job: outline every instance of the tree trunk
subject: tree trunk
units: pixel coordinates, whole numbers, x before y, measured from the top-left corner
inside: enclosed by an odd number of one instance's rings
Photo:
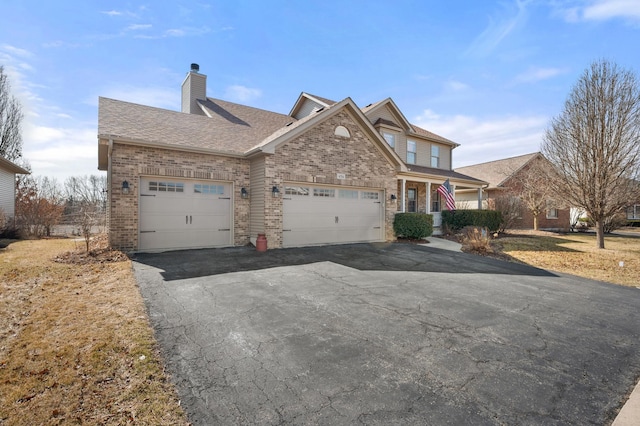
[[[533,217],[533,229],[537,231],[538,229],[538,216],[534,214]]]
[[[596,247],[600,249],[604,249],[605,248],[604,237],[604,224],[603,220],[597,220],[596,223]]]

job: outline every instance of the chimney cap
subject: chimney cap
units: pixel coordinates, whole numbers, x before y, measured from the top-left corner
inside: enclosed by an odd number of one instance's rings
[[[191,66],[191,71],[193,72],[197,72],[195,73],[199,72],[199,65],[196,63],[192,63]]]

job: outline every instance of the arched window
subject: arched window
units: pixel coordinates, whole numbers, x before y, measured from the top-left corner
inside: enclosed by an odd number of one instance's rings
[[[345,127],[341,125],[335,128],[334,134],[338,136],[349,138],[350,137],[350,133],[348,129]]]

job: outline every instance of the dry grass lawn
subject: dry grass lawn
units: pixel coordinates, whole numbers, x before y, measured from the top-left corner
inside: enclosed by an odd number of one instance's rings
[[[59,253],[76,250],[76,242],[64,239],[17,241],[0,250],[0,425],[78,424],[109,425],[136,424],[156,425],[163,424],[188,424],[173,387],[166,378],[149,322],[133,277],[130,261],[116,256],[81,260],[76,263],[63,263],[51,261]]]
[[[625,235],[605,235],[605,249],[596,249],[595,234],[589,233],[558,234],[546,232],[513,232],[500,237],[491,243],[494,252],[507,258],[541,268],[580,276],[626,286],[640,286],[640,232],[635,234],[630,232]]]

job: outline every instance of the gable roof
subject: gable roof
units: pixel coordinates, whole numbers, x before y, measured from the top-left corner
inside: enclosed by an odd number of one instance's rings
[[[323,107],[328,107],[337,103],[338,102],[329,99],[314,95],[304,92],[302,92],[294,104],[288,116],[294,117],[307,101],[311,100],[310,101]]]
[[[211,98],[197,101],[207,116],[184,113],[100,97],[99,102],[99,113],[98,134],[101,139],[117,139],[150,144],[158,146],[170,146],[180,148],[200,149],[229,154],[242,155],[258,141],[264,139],[278,129],[295,120],[289,116],[260,109]]]
[[[0,169],[3,169],[16,174],[29,174],[31,173],[27,170],[4,158],[4,157],[0,156]]]
[[[250,154],[260,151],[268,153],[273,153],[276,146],[297,136],[319,122],[327,119],[341,111],[346,110],[370,137],[370,138],[380,151],[389,161],[397,166],[399,170],[406,171],[406,166],[395,151],[389,146],[379,133],[375,129],[367,118],[355,104],[351,98],[346,98],[343,100],[321,109],[285,126],[263,140],[246,154]]]
[[[488,189],[494,189],[500,187],[511,176],[518,171],[535,158],[542,155],[538,152],[527,154],[478,164],[464,167],[456,168],[455,171],[461,173],[483,180],[489,183]]]

